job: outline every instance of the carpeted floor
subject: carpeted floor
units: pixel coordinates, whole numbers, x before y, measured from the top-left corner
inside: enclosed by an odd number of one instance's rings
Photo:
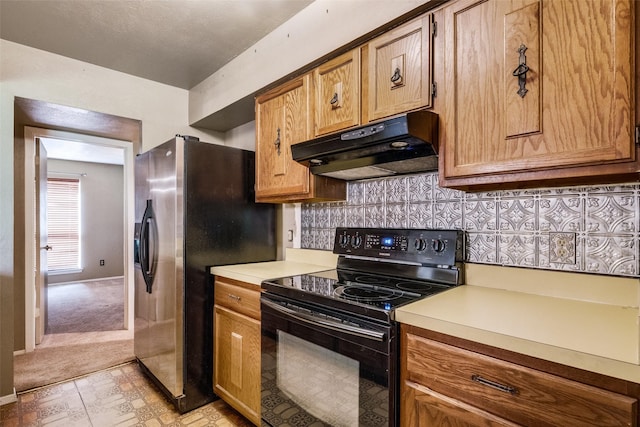
[[[48,294],[49,300],[49,329],[41,344],[37,345],[35,351],[14,357],[14,384],[16,391],[21,392],[67,380],[115,366],[134,360],[133,341],[133,332],[123,330],[124,308],[123,279],[108,279],[110,280],[51,286]]]
[[[14,356],[14,386],[17,392],[21,392],[71,379],[125,363],[134,360],[133,341],[133,332],[124,331],[46,335],[42,343],[36,347],[36,351]]]
[[[120,330],[124,328],[124,287],[123,278],[117,278],[97,281],[92,281],[55,285],[48,285],[48,325],[47,334]]]

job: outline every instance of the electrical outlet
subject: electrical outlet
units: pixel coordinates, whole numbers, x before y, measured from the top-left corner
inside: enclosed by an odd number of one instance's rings
[[[100,266],[104,266],[105,264],[105,260],[103,259],[102,258],[99,262]]]
[[[576,234],[569,232],[549,232],[549,263],[576,264]]]

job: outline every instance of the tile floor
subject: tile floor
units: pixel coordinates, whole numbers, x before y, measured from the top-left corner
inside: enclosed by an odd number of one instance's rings
[[[0,425],[4,427],[25,426],[101,427],[124,426],[156,427],[154,426],[200,426],[249,427],[253,425],[220,399],[181,416],[169,402],[142,373],[136,363],[132,362],[70,381],[44,387],[18,395],[18,402],[0,407]]]

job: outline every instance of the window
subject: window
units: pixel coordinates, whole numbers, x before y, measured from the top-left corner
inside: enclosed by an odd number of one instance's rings
[[[47,178],[47,225],[48,243],[53,249],[47,253],[49,272],[76,270],[81,269],[80,258],[80,179]]]

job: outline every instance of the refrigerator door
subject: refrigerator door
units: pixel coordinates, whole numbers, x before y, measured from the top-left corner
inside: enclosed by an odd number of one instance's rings
[[[136,222],[135,226],[134,249],[134,267],[135,295],[134,312],[135,316],[134,325],[134,354],[141,360],[148,358],[150,350],[150,342],[148,336],[148,331],[149,323],[148,319],[149,307],[149,294],[146,292],[147,286],[142,270],[143,270],[142,250],[141,245],[143,243],[142,232],[142,221],[149,197],[148,173],[149,153],[144,153],[137,156],[135,160],[135,216]]]
[[[136,304],[136,323],[141,324],[141,330],[136,329],[134,349],[138,358],[153,375],[173,396],[177,397],[183,394],[183,212],[182,204],[183,192],[183,139],[174,139],[148,152],[148,172],[146,179],[148,187],[147,200],[144,201],[147,214],[152,209],[151,225],[147,228],[149,245],[148,253],[150,269],[146,272],[151,278],[151,283],[136,283],[136,297],[140,296],[143,302]],[[136,277],[143,276],[144,266],[140,267],[140,275],[137,271]],[[145,249],[141,244],[140,253],[145,254]],[[140,240],[144,243],[144,232]],[[140,228],[144,231],[144,221]],[[140,202],[137,197],[136,208]]]

